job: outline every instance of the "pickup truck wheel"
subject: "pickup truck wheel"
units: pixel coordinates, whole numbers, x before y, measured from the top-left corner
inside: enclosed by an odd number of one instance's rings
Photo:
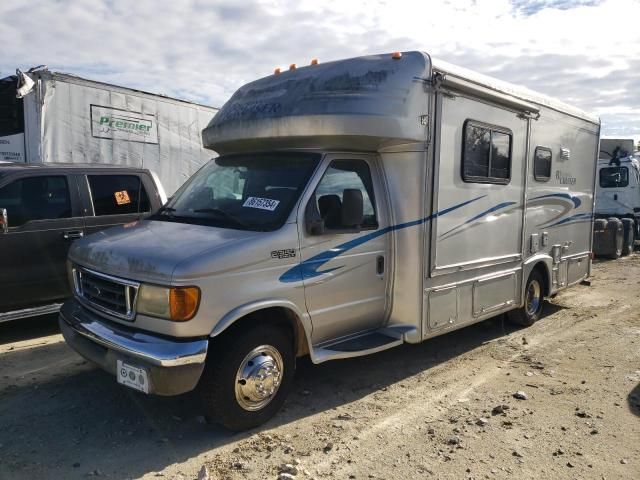
[[[507,317],[510,322],[522,326],[531,326],[540,318],[543,310],[544,300],[544,281],[541,274],[538,270],[533,270],[528,278],[525,290],[525,303],[522,308],[508,312]]]
[[[295,359],[290,336],[284,330],[273,326],[266,325],[253,328],[246,333],[238,334],[234,337],[226,337],[224,341],[213,345],[199,386],[207,417],[211,420],[231,430],[237,431],[246,430],[263,424],[275,415],[284,403],[292,384],[295,368]]]

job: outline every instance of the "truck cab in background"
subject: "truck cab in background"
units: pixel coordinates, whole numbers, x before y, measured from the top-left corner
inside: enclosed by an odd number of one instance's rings
[[[142,219],[158,209],[167,200],[164,191],[156,176],[147,170],[95,165],[33,165],[0,163],[0,249],[3,253],[3,262],[0,271],[0,322],[19,319],[57,311],[63,301],[71,295],[66,265],[68,251],[73,241],[112,226],[130,223]]]
[[[640,161],[625,151],[616,148],[610,158],[600,158],[597,171],[594,235],[596,239],[594,251],[596,255],[616,258],[622,255],[628,255],[633,251],[636,242],[640,240]]]

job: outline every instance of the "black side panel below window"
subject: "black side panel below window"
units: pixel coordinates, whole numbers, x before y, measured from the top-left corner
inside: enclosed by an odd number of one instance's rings
[[[14,76],[0,79],[0,137],[8,136],[17,134],[24,133],[24,116],[23,99],[16,98],[16,90],[17,80]]]

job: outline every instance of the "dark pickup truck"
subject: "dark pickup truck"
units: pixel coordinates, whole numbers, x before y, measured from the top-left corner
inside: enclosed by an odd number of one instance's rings
[[[18,319],[57,311],[62,301],[71,295],[66,269],[67,252],[73,240],[112,226],[129,223],[144,217],[159,209],[166,201],[164,190],[155,174],[147,170],[103,165],[51,164],[35,165],[0,163],[0,250],[2,257],[0,272],[0,322]]]

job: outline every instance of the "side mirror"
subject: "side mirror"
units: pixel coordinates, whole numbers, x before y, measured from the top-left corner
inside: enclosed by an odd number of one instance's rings
[[[321,235],[325,233],[325,222],[321,217],[314,197],[308,203],[305,210],[305,227],[307,231],[310,235]]]
[[[9,228],[8,219],[7,209],[1,208],[0,209],[0,226],[2,233],[7,233]]]
[[[357,228],[361,226],[364,219],[362,190],[357,189],[343,189],[342,210],[342,226],[348,228]]]

